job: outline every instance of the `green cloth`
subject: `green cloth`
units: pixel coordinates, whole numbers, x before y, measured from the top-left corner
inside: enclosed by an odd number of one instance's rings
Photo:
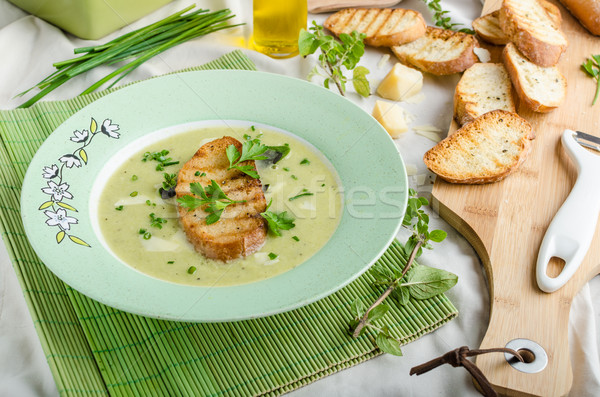
[[[0,111],[0,229],[20,283],[44,351],[61,395],[175,395],[216,396],[279,395],[381,354],[375,347],[369,334],[353,340],[346,332],[351,319],[350,304],[358,296],[370,302],[380,293],[371,287],[372,276],[366,274],[333,295],[294,311],[259,319],[230,323],[188,323],[164,321],[126,313],[101,304],[75,291],[54,276],[35,254],[24,233],[19,206],[21,186],[28,165],[36,151],[48,135],[64,121],[83,107],[109,92],[105,91],[64,101],[41,102],[28,109]],[[444,295],[422,301],[412,301],[405,307],[392,306],[386,320],[394,335],[406,343],[434,330],[456,316],[458,311]],[[256,70],[254,64],[238,50],[193,70],[212,69],[239,69]],[[405,262],[400,245],[395,241],[379,261],[387,265]]]

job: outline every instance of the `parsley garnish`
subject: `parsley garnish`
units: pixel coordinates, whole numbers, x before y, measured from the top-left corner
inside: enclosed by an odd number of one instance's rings
[[[299,163],[302,165],[308,165],[310,164],[310,160],[309,160],[306,158],[305,158]]]
[[[584,71],[591,77],[597,81],[597,84],[594,98],[592,102],[593,106],[596,102],[600,93],[600,54],[598,55],[592,55],[591,58],[587,58],[585,62],[581,66]]]
[[[286,211],[282,212],[278,214],[270,211],[268,211],[272,203],[272,199],[268,205],[264,212],[260,214],[267,222],[268,228],[273,234],[277,236],[281,236],[280,230],[288,230],[295,227],[294,220]]]
[[[116,207],[115,206],[115,210],[120,211],[122,211],[124,207],[125,206],[121,205]]]
[[[190,192],[196,196],[189,195],[185,195],[177,199],[177,201],[182,207],[186,208],[190,211],[202,206],[206,206],[203,210],[209,214],[206,220],[206,224],[209,225],[220,220],[220,218],[225,208],[230,205],[236,203],[244,203],[246,200],[238,201],[230,199],[219,186],[216,181],[211,180],[211,184],[203,188],[199,183],[195,182],[190,184]]]
[[[292,236],[292,239],[296,241],[297,242],[301,240],[296,236]]]
[[[228,170],[232,169],[236,169],[256,179],[260,178],[253,165],[241,165],[239,164],[245,161],[258,160],[263,160],[269,158],[263,154],[268,150],[267,146],[261,144],[259,139],[255,139],[251,140],[246,140],[242,145],[242,150],[241,155],[235,145],[230,145],[227,147],[226,152],[229,162],[229,166]]]
[[[271,259],[269,260],[273,260],[277,258],[278,256],[278,255],[272,252],[268,254],[268,257]]]

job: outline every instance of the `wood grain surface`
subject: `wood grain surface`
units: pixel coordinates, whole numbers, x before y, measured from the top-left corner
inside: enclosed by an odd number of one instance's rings
[[[543,347],[548,355],[548,366],[536,375],[519,372],[509,365],[501,353],[478,356],[476,363],[501,395],[516,396],[562,396],[569,392],[573,380],[568,343],[568,321],[572,300],[585,283],[600,272],[600,225],[597,229],[590,250],[574,277],[561,289],[551,294],[541,292],[536,283],[535,269],[538,252],[547,227],[569,193],[576,179],[576,170],[561,145],[560,137],[565,128],[569,128],[600,136],[600,105],[591,106],[596,83],[579,69],[581,64],[591,54],[600,53],[600,38],[589,34],[557,1],[551,1],[559,6],[563,19],[562,28],[570,43],[559,63],[559,68],[568,80],[568,90],[565,103],[553,112],[545,114],[534,113],[520,107],[518,113],[531,123],[536,134],[531,153],[519,170],[501,182],[485,185],[452,185],[437,178],[433,190],[432,206],[473,245],[482,260],[489,283],[491,310],[489,327],[481,344],[481,348],[502,347],[513,339],[524,338],[534,341]],[[485,4],[483,14],[499,8],[502,0],[488,0]],[[560,264],[557,260],[549,265],[549,275],[554,276],[560,272]],[[450,131],[458,128],[453,121]],[[492,52],[497,56],[499,47]]]
[[[370,8],[384,8],[393,6],[401,2],[401,0],[308,0],[307,7],[308,5],[308,12],[313,13],[322,13],[336,11],[345,8],[367,7]]]

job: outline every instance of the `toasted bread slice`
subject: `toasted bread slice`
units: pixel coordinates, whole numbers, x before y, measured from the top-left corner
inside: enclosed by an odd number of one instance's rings
[[[481,37],[486,42],[497,45],[504,45],[511,41],[502,30],[500,26],[499,16],[500,10],[495,11],[485,15],[474,20],[472,24],[473,28],[480,38]],[[559,28],[562,22],[562,18],[558,7],[546,0],[538,0],[547,13],[556,28]]]
[[[512,87],[510,79],[504,65],[500,63],[476,63],[464,72],[455,90],[454,103],[454,116],[457,122],[462,125],[475,119],[483,114],[493,110],[500,109],[515,113],[515,105],[512,94]]]
[[[343,33],[349,34],[354,30],[366,34],[365,43],[374,47],[385,46],[390,47],[395,45],[399,45],[413,41],[425,34],[426,24],[421,14],[417,11],[401,9],[381,9],[347,8],[335,13],[328,18],[323,25],[337,36]]]
[[[420,38],[410,43],[399,46],[392,47],[392,51],[401,62],[415,67],[423,71],[438,75],[447,75],[462,72],[478,61],[478,57],[472,50],[480,45],[473,35],[432,27],[427,27],[426,34]]]
[[[516,114],[502,110],[494,110],[483,115],[462,127],[453,134],[441,141],[424,155],[424,161],[427,167],[441,178],[452,183],[475,184],[489,183],[499,181],[515,171],[524,160],[529,151],[531,141],[534,137],[531,126],[527,121]]]
[[[265,211],[267,205],[260,180],[251,177],[235,169],[227,170],[229,163],[226,153],[227,146],[234,145],[241,152],[241,143],[232,137],[227,136],[202,145],[192,158],[183,166],[179,172],[175,191],[177,198],[190,194],[190,184],[195,181],[205,187],[211,184],[211,180],[215,180],[227,196],[233,200],[246,202],[231,204],[226,207],[219,221],[208,225],[205,219],[208,214],[204,210],[204,206],[190,211],[178,204],[179,219],[188,238],[197,251],[209,258],[227,261],[252,254],[264,244],[267,230],[265,222],[260,213]],[[254,166],[254,161],[247,161],[240,164]],[[206,176],[197,176],[196,171],[204,172]]]
[[[529,61],[516,47],[513,43],[508,43],[503,51],[503,60],[511,80],[520,99],[532,111],[544,113],[552,110],[559,106],[565,100],[567,83],[565,78],[556,66],[546,67],[539,66]]]
[[[506,45],[510,40],[502,30],[499,21],[499,9],[493,12],[480,17],[476,19],[472,22],[472,26],[476,33],[480,37],[486,42],[497,45]]]
[[[547,67],[555,65],[568,45],[567,39],[547,10],[538,0],[504,0],[499,15],[500,26],[506,35],[529,60],[538,65]]]

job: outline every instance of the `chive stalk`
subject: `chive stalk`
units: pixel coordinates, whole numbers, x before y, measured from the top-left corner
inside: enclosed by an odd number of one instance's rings
[[[84,90],[81,95],[93,92],[114,78],[108,88],[113,86],[147,60],[183,42],[221,30],[231,28],[242,24],[230,25],[227,21],[234,17],[229,9],[225,9],[213,12],[203,9],[191,11],[196,5],[192,5],[150,25],[125,34],[101,45],[76,48],[74,53],[80,56],[52,64],[57,70],[29,89],[19,94],[21,96],[36,88],[41,91],[18,107],[25,108],[30,106],[49,93],[74,77],[102,65],[110,65],[130,59],[134,59],[118,68]]]

